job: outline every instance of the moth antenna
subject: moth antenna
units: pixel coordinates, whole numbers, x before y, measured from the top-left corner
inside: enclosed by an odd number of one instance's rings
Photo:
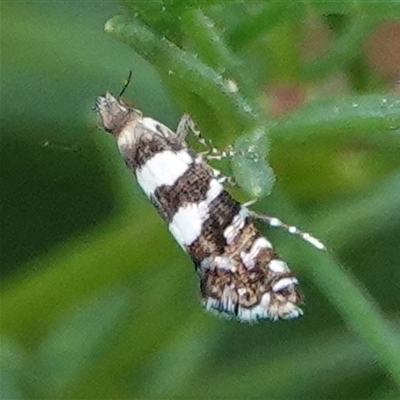
[[[119,98],[121,98],[124,93],[129,85],[131,81],[132,74],[132,70],[130,70],[127,78],[119,94]]]

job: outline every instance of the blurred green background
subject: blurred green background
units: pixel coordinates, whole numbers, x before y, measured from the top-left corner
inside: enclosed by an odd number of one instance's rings
[[[3,2],[1,6],[1,368],[1,399],[215,398],[396,399],[400,382],[399,302],[400,298],[400,94],[399,83],[400,4],[396,2],[245,2],[156,0],[149,2],[126,1],[88,2]],[[324,254],[285,232],[265,230],[277,249],[299,278],[306,297],[305,316],[295,321],[246,325],[218,318],[203,311],[198,302],[198,283],[189,259],[180,250],[122,162],[112,138],[98,128],[98,121],[91,107],[99,93],[119,91],[131,69],[134,80],[124,95],[146,114],[174,128],[183,112],[191,112],[203,132],[221,147],[255,145],[269,159],[261,164],[244,159],[234,160],[233,173],[246,190],[233,189],[238,198],[249,201],[253,185],[262,188],[262,198],[253,208],[313,232],[327,244],[330,253]],[[237,83],[240,92],[229,91],[228,79]]]

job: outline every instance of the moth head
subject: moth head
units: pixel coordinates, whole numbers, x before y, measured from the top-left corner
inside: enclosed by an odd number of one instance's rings
[[[94,108],[100,116],[103,128],[108,132],[109,132],[116,136],[121,132],[128,122],[140,116],[140,113],[119,97],[114,97],[111,93],[107,92],[106,94],[98,97],[95,104]]]

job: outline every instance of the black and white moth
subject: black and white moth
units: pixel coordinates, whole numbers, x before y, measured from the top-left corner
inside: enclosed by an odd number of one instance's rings
[[[140,186],[167,224],[172,235],[185,252],[191,257],[200,280],[201,301],[207,310],[245,322],[269,319],[290,319],[302,315],[301,305],[302,297],[298,290],[298,281],[292,274],[286,263],[280,259],[269,242],[254,225],[254,216],[249,209],[232,198],[223,185],[224,178],[204,161],[203,157],[188,147],[185,139],[194,122],[184,114],[175,132],[153,118],[143,117],[141,111],[130,106],[119,97],[107,93],[98,97],[95,107],[101,118],[104,129],[112,134],[116,140],[119,150],[129,169],[133,171]],[[318,240],[294,227],[287,227],[294,233],[299,234],[319,248],[324,247]],[[266,217],[271,225],[285,225],[277,219]]]

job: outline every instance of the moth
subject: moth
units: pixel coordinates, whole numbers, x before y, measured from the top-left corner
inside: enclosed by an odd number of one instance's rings
[[[204,157],[191,149],[186,142],[187,134],[195,128],[191,117],[185,113],[175,131],[152,118],[144,117],[141,111],[131,106],[120,97],[108,93],[98,97],[94,108],[100,116],[104,129],[115,138],[119,151],[127,166],[135,175],[139,185],[168,225],[170,232],[180,246],[191,258],[200,281],[200,290],[202,303],[206,309],[226,317],[232,317],[242,322],[252,322],[268,319],[274,320],[295,318],[301,315],[302,296],[298,289],[298,282],[285,262],[280,259],[269,240],[256,228],[254,221],[257,217],[247,206],[236,201],[224,187],[224,178],[205,161]],[[293,233],[298,234],[319,248],[323,248],[323,244],[308,234],[286,225],[276,218],[261,216],[263,220],[274,226],[283,226]]]

